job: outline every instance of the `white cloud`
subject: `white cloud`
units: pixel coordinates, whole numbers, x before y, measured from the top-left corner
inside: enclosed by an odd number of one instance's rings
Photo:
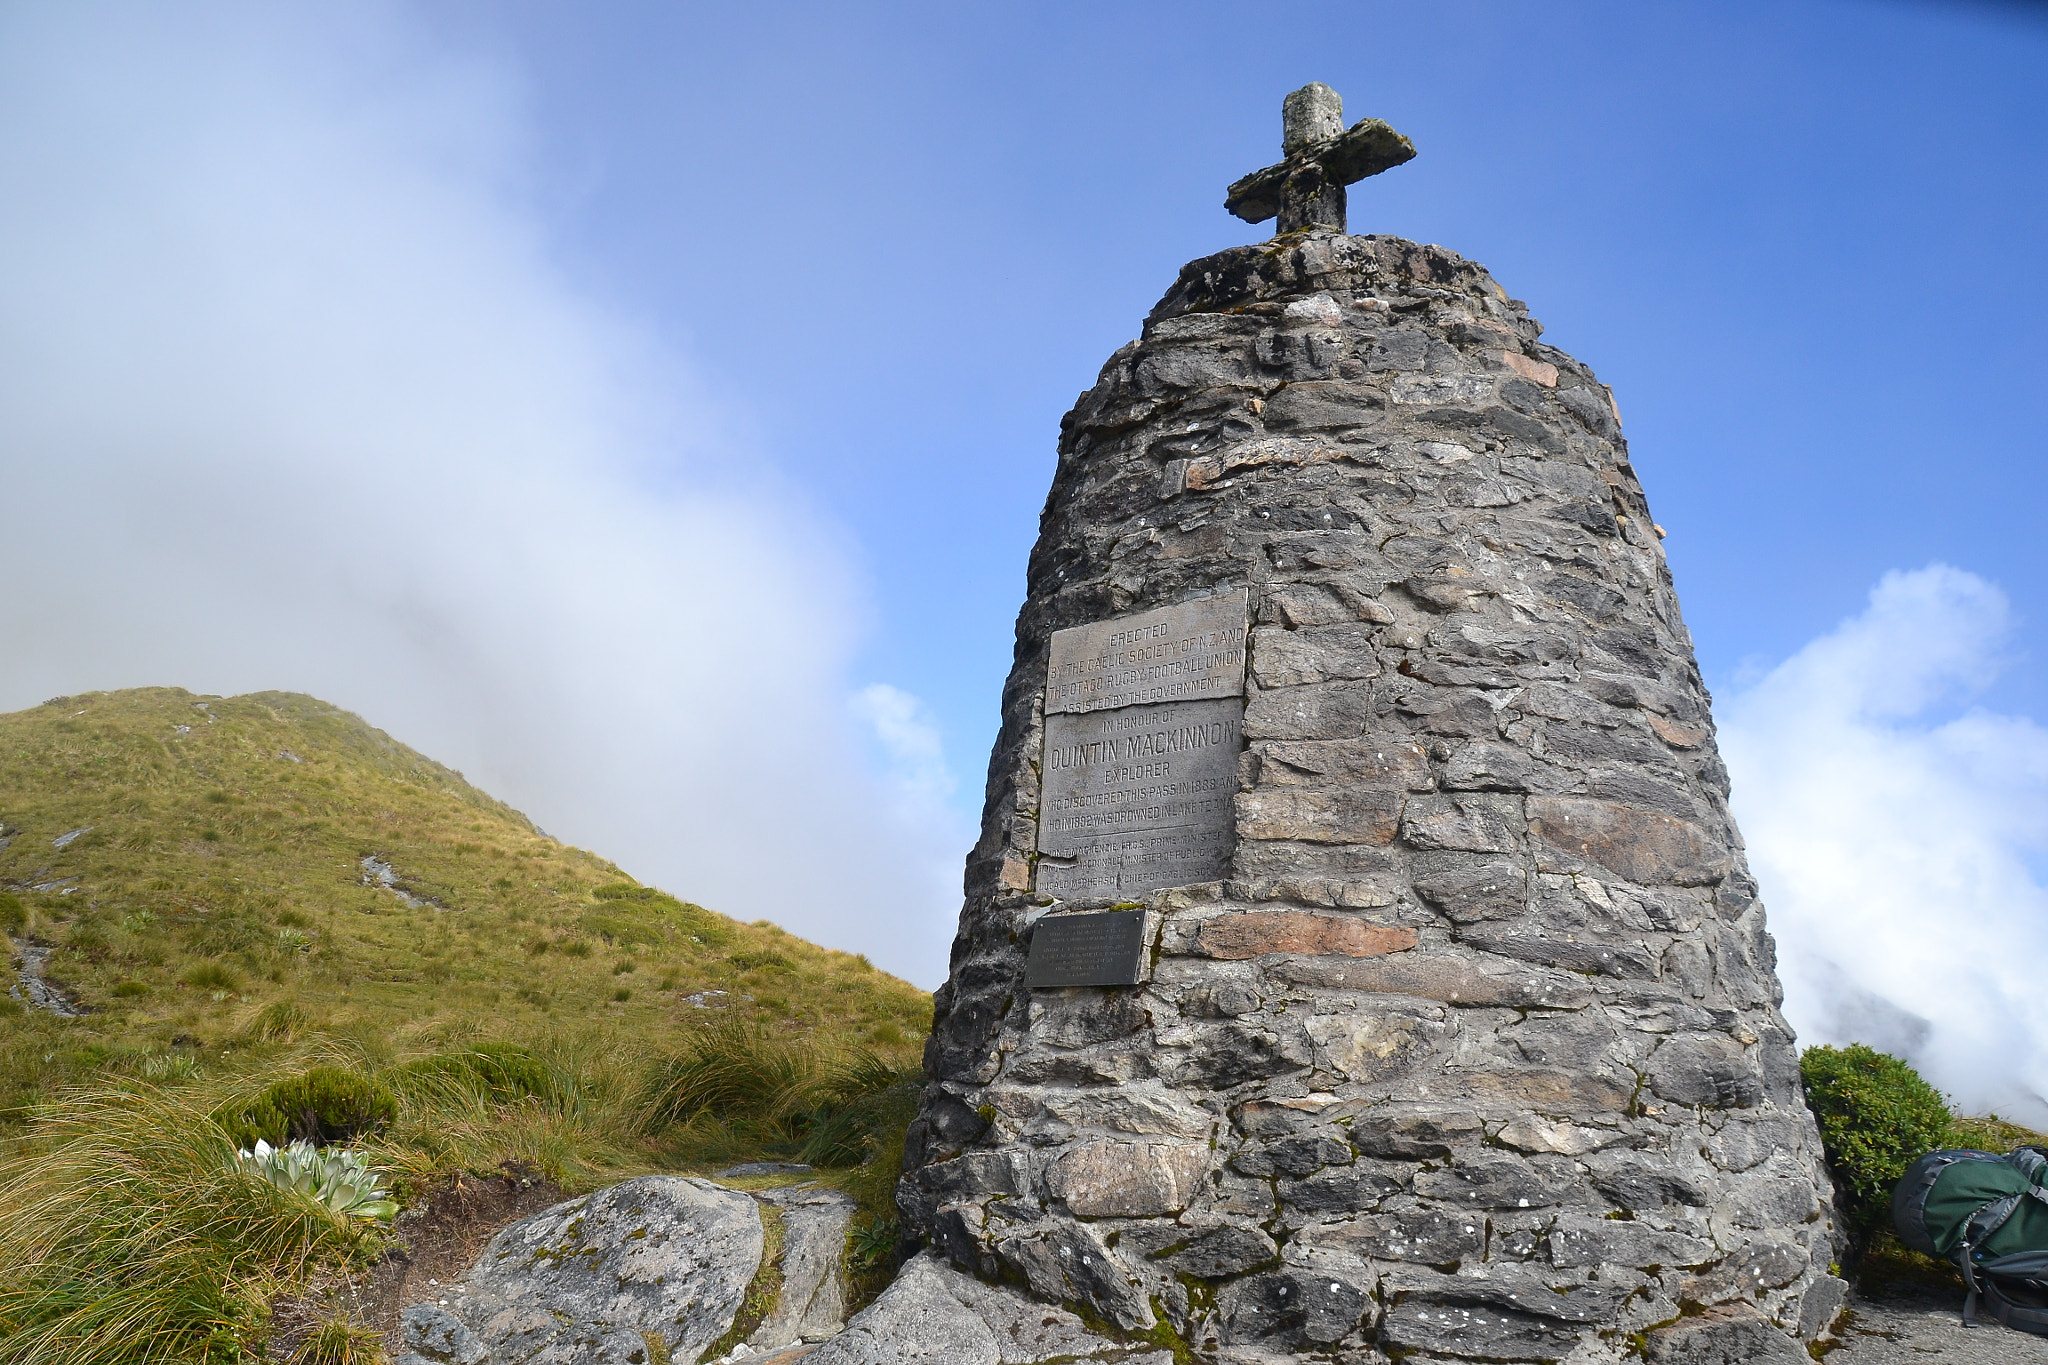
[[[2048,889],[2034,870],[2048,845],[2048,731],[2029,719],[1958,707],[1996,678],[2011,625],[2008,601],[1994,583],[1940,564],[1885,575],[1860,613],[1722,703],[1720,739],[1734,781],[1734,802],[1778,941],[1788,1015],[1806,1043],[1862,1041],[1906,1056],[1966,1108],[2048,1123]]]
[[[539,214],[522,196],[524,130],[516,72],[438,47],[397,8],[61,4],[0,10],[0,645],[0,708],[56,694],[155,683],[223,693],[272,688],[312,692],[358,712],[640,877],[743,918],[765,917],[933,985],[941,976],[958,890],[937,899],[925,867],[965,849],[866,771],[843,676],[866,606],[842,536],[724,432],[731,423],[645,330],[579,292],[550,258]]]
[[[917,934],[932,966],[923,979],[943,981],[962,888],[962,853],[974,840],[976,829],[952,802],[958,785],[947,761],[939,729],[927,706],[916,696],[887,684],[871,684],[854,695],[851,711],[866,723],[883,759],[883,787],[890,797],[890,814],[900,827],[929,833],[921,855],[911,867],[929,890],[929,904],[940,908],[918,920],[906,915],[900,928]]]
[[[945,758],[940,732],[926,705],[916,696],[890,685],[877,683],[861,689],[852,699],[853,713],[867,723],[886,757],[890,783],[906,811],[937,816],[947,810],[956,785]]]

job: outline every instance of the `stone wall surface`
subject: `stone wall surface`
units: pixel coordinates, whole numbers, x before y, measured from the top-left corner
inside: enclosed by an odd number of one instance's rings
[[[1838,1302],[1832,1204],[1775,979],[1773,948],[1731,815],[1706,694],[1611,395],[1479,267],[1435,246],[1313,229],[1194,262],[1063,422],[1058,465],[1030,572],[966,902],[927,1057],[930,1086],[899,1193],[907,1227],[966,1272],[1013,1283],[1133,1342],[1175,1340],[1201,1359],[1611,1360],[1716,1358],[1818,1333]],[[1147,985],[1026,991],[1022,971],[1036,920],[1054,907],[1033,885],[1048,643],[1052,631],[1244,588],[1252,616],[1230,876],[1149,895],[1159,934]]]

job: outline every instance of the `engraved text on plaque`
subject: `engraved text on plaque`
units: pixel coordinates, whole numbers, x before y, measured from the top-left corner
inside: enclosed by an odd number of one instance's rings
[[[1052,638],[1045,712],[1049,714],[1087,712],[1127,706],[1243,695],[1247,598],[1243,589],[1237,591],[1132,616],[1057,631]]]
[[[1228,873],[1241,736],[1246,596],[1241,592],[1058,632],[1053,636],[1041,781],[1036,888],[1063,899],[1140,895],[1153,889],[1216,880]]]
[[[1144,910],[1048,916],[1039,921],[1033,934],[1026,968],[1026,987],[1137,984],[1147,978]]]

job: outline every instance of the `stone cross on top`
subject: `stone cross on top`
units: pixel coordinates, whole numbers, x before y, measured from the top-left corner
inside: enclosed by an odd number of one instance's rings
[[[1342,123],[1342,97],[1328,86],[1316,81],[1288,95],[1283,102],[1283,161],[1240,179],[1228,188],[1225,207],[1232,214],[1253,224],[1278,215],[1277,235],[1313,226],[1346,230],[1346,186],[1411,160],[1416,154],[1411,141],[1380,120],[1365,119],[1346,130]]]

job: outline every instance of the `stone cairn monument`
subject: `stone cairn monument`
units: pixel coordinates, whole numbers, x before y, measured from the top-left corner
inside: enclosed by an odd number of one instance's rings
[[[1479,267],[1442,248],[1345,231],[1345,186],[1412,158],[1409,141],[1375,119],[1344,129],[1338,95],[1317,83],[1286,98],[1284,160],[1229,187],[1228,209],[1280,235],[1192,263],[1063,422],[953,957],[927,1054],[929,1086],[899,1191],[907,1228],[929,1247],[915,1274],[1038,1302],[1109,1351],[1174,1347],[1182,1360],[1795,1361],[1840,1308],[1831,1197],[1775,978],[1773,948],[1732,817],[1704,687],[1612,396]],[[1031,1360],[1014,1342],[960,1356]]]

